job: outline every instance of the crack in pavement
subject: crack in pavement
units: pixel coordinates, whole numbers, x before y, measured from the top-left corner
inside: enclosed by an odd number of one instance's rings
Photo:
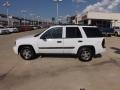
[[[1,75],[0,76],[0,80],[1,80],[5,79],[8,75],[16,66],[14,66],[11,68],[5,73]]]

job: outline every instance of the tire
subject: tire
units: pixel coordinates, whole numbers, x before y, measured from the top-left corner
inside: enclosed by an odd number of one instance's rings
[[[25,46],[21,48],[20,51],[20,56],[25,60],[32,60],[35,56],[35,52],[32,47],[28,46]]]
[[[78,56],[79,60],[84,62],[88,62],[92,60],[94,54],[93,53],[92,49],[88,47],[85,47],[81,48],[78,52]]]
[[[108,33],[108,37],[111,37],[113,35],[109,34]]]
[[[118,33],[116,31],[115,36],[118,37]]]

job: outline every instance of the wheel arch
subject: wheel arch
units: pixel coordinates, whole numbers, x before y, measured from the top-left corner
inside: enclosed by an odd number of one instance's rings
[[[119,36],[120,33],[117,31],[115,31],[114,34],[115,36]]]
[[[18,53],[19,55],[20,51],[22,48],[27,46],[32,48],[34,51],[35,53],[35,50],[33,46],[31,45],[20,45],[18,48]]]
[[[95,55],[96,51],[95,52],[95,47],[91,45],[83,45],[85,46],[81,46],[78,48],[77,55],[79,51],[79,50],[86,47],[89,48],[91,48],[92,52],[93,50],[93,55]]]

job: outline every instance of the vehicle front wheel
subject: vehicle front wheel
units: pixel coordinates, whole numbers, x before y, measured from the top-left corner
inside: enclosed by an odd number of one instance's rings
[[[23,46],[25,47],[22,47],[20,51],[20,55],[23,59],[28,60],[30,60],[34,58],[35,56],[35,52],[32,47],[27,46]]]
[[[91,48],[85,47],[81,48],[78,52],[78,57],[80,61],[86,62],[91,61],[93,56],[93,52]]]

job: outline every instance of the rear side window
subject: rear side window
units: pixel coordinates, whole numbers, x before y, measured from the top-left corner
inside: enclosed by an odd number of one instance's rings
[[[81,32],[80,31],[78,27],[66,27],[66,38],[82,38]]]
[[[94,27],[83,27],[83,29],[85,32],[88,38],[103,37],[103,36],[101,32],[98,28]]]

